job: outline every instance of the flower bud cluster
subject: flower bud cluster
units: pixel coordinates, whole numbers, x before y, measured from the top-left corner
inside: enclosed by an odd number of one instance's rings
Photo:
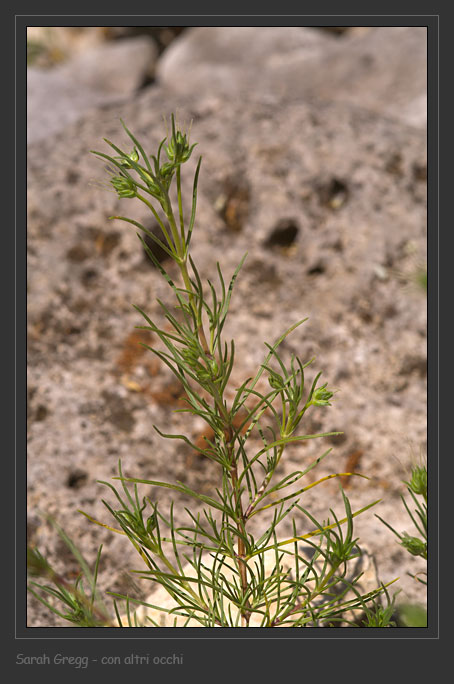
[[[130,169],[134,168],[131,162],[138,163],[139,161],[139,154],[135,146],[131,154],[127,155],[124,157],[117,157],[115,158],[119,161],[120,165],[126,168]]]
[[[324,388],[328,387],[326,382],[325,384],[314,390],[314,392],[312,396],[311,403],[316,406],[327,406],[331,405],[329,401],[335,393],[331,391]]]
[[[274,389],[279,390],[283,390],[284,388],[284,382],[283,377],[276,373],[271,374],[273,375],[269,375],[268,380],[270,386]]]
[[[132,198],[136,197],[137,193],[137,187],[134,181],[129,177],[124,176],[120,174],[121,175],[113,176],[110,180],[110,182],[116,191],[119,198]]]
[[[145,185],[148,192],[166,208],[168,201],[167,194],[173,177],[178,167],[189,159],[196,144],[190,146],[187,134],[175,129],[175,120],[172,115],[172,134],[169,142],[165,149],[168,160],[161,164],[160,153],[166,140],[166,137],[160,144],[157,157],[152,155],[154,170],[152,172],[150,161],[140,147],[146,166],[140,164],[140,156],[136,145],[130,154],[126,154],[115,146],[113,147],[122,154],[112,159],[118,167],[135,171]],[[140,182],[131,177],[128,173],[124,173],[121,171],[111,178],[111,183],[120,198],[131,198],[136,197]]]
[[[401,544],[411,555],[418,556],[427,557],[427,543],[416,537],[408,535],[405,531],[401,538]]]
[[[166,148],[166,153],[172,165],[175,166],[179,165],[185,162],[189,159],[196,144],[189,146],[189,142],[186,135],[179,131],[175,131],[174,120],[172,119],[173,130],[171,139],[169,144]]]
[[[180,353],[184,360],[192,369],[200,380],[204,382],[213,382],[218,380],[220,372],[219,365],[215,358],[209,355],[205,358],[206,364],[201,363],[200,352],[196,344],[188,346],[180,350]]]
[[[427,470],[425,467],[415,466],[412,469],[412,476],[411,480],[408,484],[409,488],[414,492],[412,493],[425,496],[427,495]]]

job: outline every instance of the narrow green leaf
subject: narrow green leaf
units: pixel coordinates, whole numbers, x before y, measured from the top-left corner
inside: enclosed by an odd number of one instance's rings
[[[194,226],[196,212],[197,196],[197,191],[198,179],[202,158],[200,156],[197,166],[194,178],[193,189],[193,194],[191,216],[187,236],[185,250],[186,254],[188,254],[191,239]]]
[[[162,482],[137,478],[129,478],[116,476],[112,479],[118,479],[124,482],[130,482],[140,484],[146,484],[152,486],[156,486],[164,488],[168,488],[183,494],[186,494],[201,501],[210,505],[219,510],[223,510],[223,506],[214,499],[205,495],[199,494],[181,483],[176,485]]]
[[[152,169],[148,157],[144,151],[140,143],[125,125],[124,120],[120,119],[121,123],[127,134],[131,139],[141,154],[143,159],[144,160],[151,175],[152,175]]]

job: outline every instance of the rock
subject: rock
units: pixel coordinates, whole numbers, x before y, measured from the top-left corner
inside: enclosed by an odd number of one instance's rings
[[[72,75],[77,85],[108,96],[129,97],[135,93],[142,84],[146,77],[151,76],[157,54],[157,49],[153,40],[143,36],[104,43],[100,48],[82,53],[68,64],[69,71],[68,78]]]
[[[427,32],[425,27],[379,27],[337,38],[302,27],[197,27],[187,31],[172,43],[159,62],[157,76],[164,87],[181,95],[204,91],[237,97],[240,93],[278,100],[289,96],[295,99],[317,98],[346,101],[401,120],[418,127],[424,127],[426,122]]]
[[[427,29],[423,27],[375,27],[363,35],[349,37],[338,42],[331,50],[326,52],[318,64],[308,65],[303,78],[297,64],[290,64],[287,75],[289,84],[297,95],[351,102],[356,105],[402,121],[410,125],[424,128],[426,124],[427,92]]]
[[[55,26],[51,27],[27,26],[27,60],[34,66],[48,68],[64,62],[76,55],[98,46],[106,41],[106,27],[83,27]]]
[[[302,27],[197,27],[188,30],[171,44],[159,61],[156,73],[158,80],[165,88],[182,95],[188,95],[202,91],[234,96],[243,91],[264,93],[268,92],[269,80],[275,69],[285,68],[295,60],[303,61],[319,57],[329,48],[335,45],[337,41],[333,36]],[[269,95],[275,95],[270,90]]]
[[[150,75],[157,55],[157,48],[151,39],[144,37],[138,37],[104,44],[81,53],[65,63],[48,70],[29,67],[27,71],[27,140],[29,144],[54,134],[75,121],[86,111],[95,107],[115,102],[119,103],[130,97],[142,84],[145,78]]]

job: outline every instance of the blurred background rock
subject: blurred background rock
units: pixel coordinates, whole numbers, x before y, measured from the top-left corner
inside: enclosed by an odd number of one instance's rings
[[[56,65],[89,48],[94,47],[106,41],[142,35],[150,37],[155,44],[160,55],[168,45],[188,27],[173,26],[171,27],[28,27],[27,34],[27,60],[29,65],[45,68],[49,68]],[[330,32],[336,35],[359,33],[366,31],[368,27],[320,27],[320,30]]]
[[[30,66],[49,68],[63,62],[80,53],[97,46],[107,41],[116,40],[142,35],[151,38],[160,54],[186,27],[27,27],[27,61]]]

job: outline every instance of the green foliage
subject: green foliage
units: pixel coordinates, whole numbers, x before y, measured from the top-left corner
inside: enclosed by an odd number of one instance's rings
[[[427,627],[427,610],[422,606],[417,604],[403,603],[398,606],[397,612],[398,627]]]
[[[385,586],[383,590],[386,597],[387,603],[384,607],[380,601],[373,600],[371,607],[364,603],[363,602],[364,617],[362,618],[360,626],[369,627],[396,627],[397,625],[393,619],[395,612],[395,600],[397,593],[396,593],[391,600]]]
[[[404,547],[411,555],[418,556],[427,560],[427,470],[425,466],[413,465],[411,471],[411,478],[410,482],[404,482],[407,486],[407,490],[416,508],[412,513],[403,495],[401,497],[403,504],[413,524],[420,536],[409,535],[406,531],[399,533],[390,525],[379,516],[376,516],[398,537],[400,545]],[[425,583],[423,579],[417,577],[418,581]],[[417,499],[417,495],[421,497],[422,501]]]
[[[52,518],[48,519],[68,547],[78,563],[81,571],[74,582],[70,582],[63,576],[57,573],[39,551],[36,547],[28,546],[27,551],[27,568],[29,577],[45,579],[52,584],[41,584],[34,580],[30,581],[28,588],[31,594],[54,614],[79,627],[89,627],[110,626],[110,617],[97,589],[97,581],[102,545],[99,548],[93,572],[89,567],[83,556],[74,543]],[[87,595],[83,580],[90,590]],[[52,602],[47,599],[51,598]]]
[[[411,469],[411,478],[409,482],[405,482],[409,494],[416,507],[412,513],[403,495],[401,498],[405,508],[419,536],[411,535],[404,531],[400,534],[388,523],[381,518],[377,516],[393,533],[398,539],[401,546],[412,555],[427,560],[427,467],[414,464]],[[406,603],[398,605],[397,612],[398,626],[415,627],[427,627],[427,611],[422,605]],[[421,584],[426,585],[425,572],[414,575],[408,574]]]
[[[145,564],[136,574],[164,588],[175,602],[172,609],[113,593],[117,625],[123,625],[117,601],[124,601],[128,624],[138,626],[137,612],[131,612],[131,604],[157,609],[204,626],[234,626],[289,627],[333,626],[346,623],[352,611],[366,611],[365,626],[391,626],[391,610],[381,608],[380,597],[387,591],[383,585],[362,596],[357,587],[361,575],[351,578],[350,567],[361,552],[353,532],[353,518],[379,502],[374,502],[353,513],[345,492],[340,488],[345,515],[340,520],[331,509],[331,518],[319,522],[299,503],[302,493],[330,479],[357,473],[335,473],[292,490],[291,486],[299,482],[331,452],[331,448],[302,469],[283,476],[279,469],[287,446],[342,433],[301,434],[300,427],[307,412],[327,408],[335,393],[326,383],[319,385],[320,371],[306,389],[305,372],[314,359],[304,363],[293,354],[288,362],[280,352],[281,343],[306,319],[296,322],[270,345],[257,372],[234,391],[233,400],[226,399],[235,357],[235,341],[225,342],[223,334],[234,285],[245,258],[227,281],[217,263],[217,284],[208,281],[205,288],[189,250],[195,221],[200,160],[196,163],[189,220],[184,215],[181,188],[181,166],[190,159],[195,145],[189,145],[189,135],[178,128],[172,115],[170,140],[162,139],[156,155],[148,156],[139,141],[123,123],[134,149],[128,153],[106,139],[116,156],[94,152],[109,164],[110,183],[119,198],[135,198],[147,205],[162,229],[162,240],[135,220],[122,216],[113,216],[134,226],[142,245],[170,287],[174,305],[157,300],[168,326],[164,329],[137,306],[145,324],[139,327],[153,332],[159,344],[147,348],[171,369],[184,388],[187,404],[183,411],[201,418],[214,432],[202,448],[183,434],[168,434],[153,426],[163,438],[181,440],[219,468],[219,487],[209,495],[195,491],[184,483],[125,477],[119,463],[118,485],[104,482],[115,500],[103,502],[114,521],[113,527],[84,514],[91,521],[127,537]],[[66,619],[79,624],[92,624],[94,617],[85,612],[86,601],[79,600],[80,584],[68,591],[37,552],[32,552],[30,568],[60,584],[55,592],[47,584],[42,589],[67,605]],[[139,495],[140,484],[169,489],[198,501],[197,513],[186,508],[186,524],[176,523],[173,503],[167,513],[161,510],[158,502]],[[143,234],[159,245],[178,264],[182,286],[176,285],[145,242]],[[250,520],[266,511],[271,514],[258,535],[252,535]],[[280,523],[291,516],[293,536],[283,539],[277,534]],[[309,521],[313,531],[300,535],[295,513]],[[313,550],[310,559],[297,548],[302,540]],[[90,605],[94,605],[95,585],[91,579],[92,596]],[[272,419],[265,427],[264,416]],[[147,624],[157,624],[151,617]]]
[[[428,285],[427,272],[427,266],[422,266],[415,272],[414,277],[415,283],[422,289],[427,292]]]

